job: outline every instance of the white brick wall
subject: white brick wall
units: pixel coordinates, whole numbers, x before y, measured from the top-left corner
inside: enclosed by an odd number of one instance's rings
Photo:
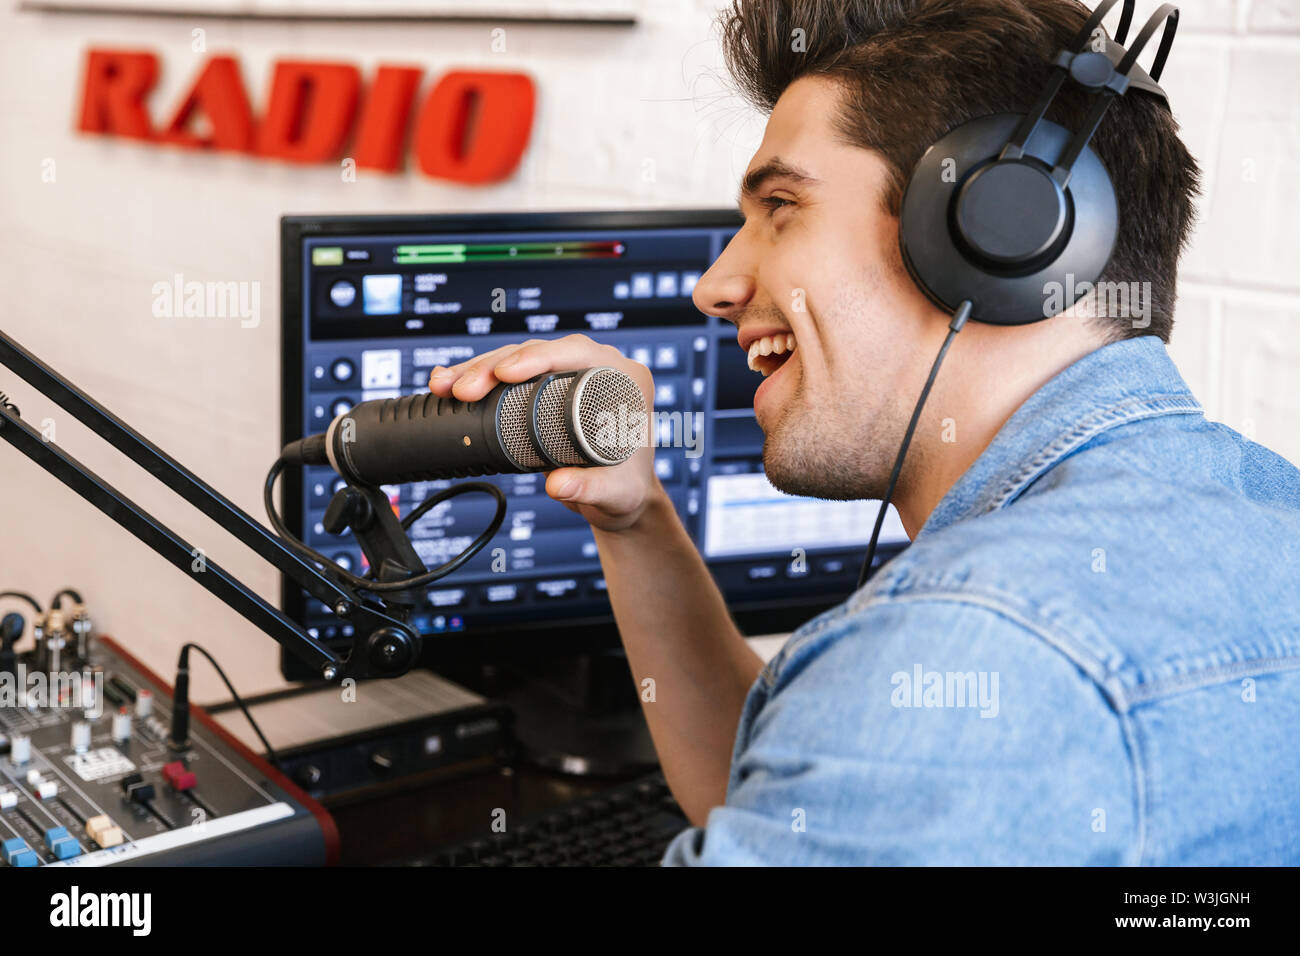
[[[278,274],[276,220],[281,213],[541,209],[729,205],[763,123],[727,94],[710,24],[719,0],[634,0],[642,14],[637,27],[507,26],[507,54],[489,52],[491,24],[275,23],[29,13],[0,1],[0,271],[6,292],[0,325],[252,513],[261,516],[260,486],[278,444]],[[1300,93],[1300,0],[1185,0],[1181,36],[1165,78],[1188,142],[1208,172],[1204,217],[1186,265],[1173,351],[1189,382],[1214,416],[1300,461],[1300,320],[1300,272],[1293,219],[1300,216]],[[426,180],[416,172],[343,184],[331,167],[304,169],[81,137],[72,131],[84,49],[91,45],[153,48],[163,60],[154,118],[170,110],[198,67],[189,40],[193,27],[205,28],[210,51],[237,52],[254,106],[262,106],[270,61],[278,57],[336,58],[360,64],[367,76],[378,62],[424,64],[427,78],[455,66],[519,68],[536,76],[540,98],[533,145],[514,180],[488,189],[466,189]],[[201,635],[241,687],[251,692],[277,685],[275,645],[6,446],[0,448],[0,585],[48,594],[69,583],[86,589],[102,629],[121,638],[157,670],[170,673],[180,641]],[[53,415],[60,443],[268,598],[277,597],[276,575],[51,406],[0,372],[0,381],[34,422]],[[177,272],[195,279],[259,281],[265,318],[260,328],[155,319],[150,310],[152,284]],[[199,668],[196,694],[218,696],[217,680]],[[56,160],[56,183],[40,180],[44,160]]]
[[[643,12],[636,27],[506,24],[506,53],[491,52],[493,23],[416,24],[212,20],[19,12],[13,0],[0,0],[0,271],[6,291],[0,326],[256,517],[262,517],[261,484],[279,445],[278,218],[282,213],[423,212],[729,205],[763,125],[735,104],[717,101],[719,64],[710,35],[711,5],[688,0],[634,0]],[[277,58],[335,59],[357,64],[368,81],[378,62],[424,66],[423,94],[436,75],[455,67],[522,69],[534,75],[539,94],[533,140],[521,169],[508,183],[468,189],[428,179],[415,170],[394,177],[361,174],[355,183],[342,183],[337,167],[297,167],[84,137],[73,132],[84,52],[88,45],[152,49],[161,57],[159,86],[150,103],[156,123],[170,113],[202,62],[190,49],[191,29],[204,28],[209,52],[235,52],[255,110],[264,106],[270,63]],[[277,686],[277,645],[4,444],[0,451],[0,586],[30,589],[45,599],[64,584],[84,588],[102,631],[119,637],[160,673],[171,673],[179,643],[200,633],[239,687],[252,692]],[[263,596],[278,601],[278,577],[254,556],[1,369],[0,382],[31,421],[54,417],[58,442]],[[254,330],[235,323],[157,319],[151,314],[152,285],[179,272],[192,279],[260,282],[264,321]],[[201,665],[195,675],[198,699],[224,695],[218,680]],[[55,160],[56,182],[42,183],[42,163]]]
[[[1199,224],[1193,245],[1183,264],[1172,351],[1185,377],[1213,419],[1222,421],[1295,461],[1300,461],[1300,389],[1290,377],[1300,371],[1300,123],[1300,2],[1293,0],[1218,0],[1212,3],[1184,3],[1181,32],[1164,79],[1187,142],[1206,172]]]

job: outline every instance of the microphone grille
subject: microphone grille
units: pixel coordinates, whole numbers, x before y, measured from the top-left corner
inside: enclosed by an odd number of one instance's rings
[[[553,461],[565,466],[582,466],[590,463],[576,448],[565,426],[565,411],[568,397],[577,373],[565,373],[548,378],[541,384],[541,392],[537,399],[536,422],[539,442],[545,452]]]
[[[508,388],[501,397],[498,415],[498,433],[505,453],[523,471],[540,471],[559,466],[615,465],[624,461],[647,442],[647,409],[644,395],[631,377],[613,368],[599,367],[576,372],[554,373]]]
[[[501,441],[508,456],[523,470],[539,470],[547,468],[547,464],[539,454],[530,434],[530,417],[534,394],[539,383],[535,379],[515,386],[507,390],[501,401],[499,416]]]
[[[646,443],[648,435],[648,420],[645,397],[637,383],[623,372],[610,368],[594,368],[578,375],[571,388],[572,427],[586,459],[602,465],[618,464],[629,458]]]

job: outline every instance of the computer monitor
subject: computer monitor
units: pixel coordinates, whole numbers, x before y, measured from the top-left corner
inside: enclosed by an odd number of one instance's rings
[[[649,366],[655,379],[656,470],[744,632],[767,633],[789,630],[852,593],[876,512],[877,502],[833,502],[787,496],[769,485],[762,468],[763,437],[751,405],[760,377],[749,369],[732,324],[696,311],[691,290],[741,225],[735,210],[402,216],[286,217],[282,219],[283,441],[324,431],[334,417],[361,401],[426,391],[430,371],[524,339],[584,333]],[[491,476],[507,495],[510,510],[497,536],[467,565],[432,587],[412,620],[430,648],[490,648],[617,639],[593,535],[583,519],[544,495],[544,474]],[[363,560],[351,537],[333,537],[322,528],[322,513],[341,480],[326,468],[284,477],[285,520],[311,546],[356,570]],[[413,544],[428,567],[440,564],[463,549],[491,520],[493,501],[472,494],[444,503],[412,527]],[[288,583],[283,596],[286,612],[326,641],[349,636],[330,610]],[[388,488],[392,502],[405,513],[446,482]],[[884,555],[907,544],[901,524],[891,511],[882,539]],[[286,676],[306,677],[285,659]]]

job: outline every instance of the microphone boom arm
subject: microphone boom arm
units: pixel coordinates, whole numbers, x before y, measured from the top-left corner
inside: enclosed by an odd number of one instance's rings
[[[419,657],[421,638],[407,623],[411,609],[396,599],[392,610],[373,597],[365,596],[295,552],[273,533],[0,330],[0,362],[308,592],[355,627],[351,650],[344,658],[193,547],[147,512],[26,423],[16,408],[0,398],[0,437],[171,563],[328,680],[401,676]],[[401,541],[388,542],[395,553],[410,554],[410,545],[403,532]]]

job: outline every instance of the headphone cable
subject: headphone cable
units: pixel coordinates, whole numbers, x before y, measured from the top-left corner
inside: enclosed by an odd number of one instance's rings
[[[953,341],[969,319],[973,306],[972,300],[966,300],[958,307],[949,326],[949,332],[936,358],[914,410],[893,467],[884,498],[880,504],[865,560],[860,573],[857,588],[861,589],[870,577],[885,516],[894,494],[904,460],[923,410],[942,364]]]

